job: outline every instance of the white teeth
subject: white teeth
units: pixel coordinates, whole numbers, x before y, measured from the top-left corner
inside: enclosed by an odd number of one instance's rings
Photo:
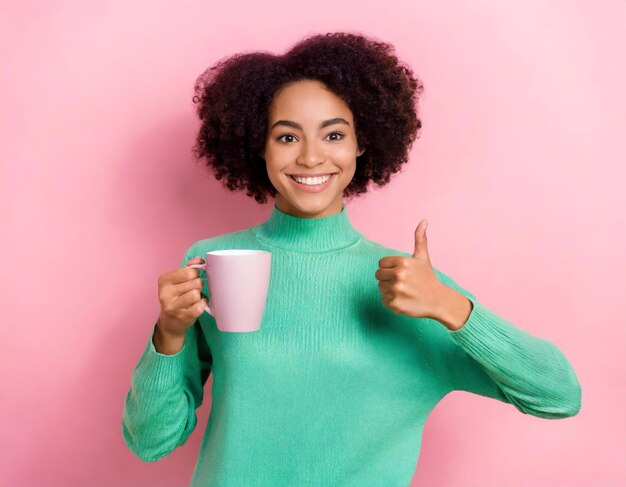
[[[330,179],[331,175],[328,175],[323,177],[307,178],[303,178],[292,176],[291,177],[298,182],[303,184],[310,185],[316,185],[321,184],[325,182],[329,179]]]

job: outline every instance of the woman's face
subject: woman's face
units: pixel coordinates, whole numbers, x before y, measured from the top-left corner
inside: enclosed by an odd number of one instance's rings
[[[356,158],[365,151],[358,149],[352,113],[346,104],[317,80],[303,80],[289,84],[277,92],[268,111],[268,132],[263,154],[269,179],[277,191],[275,200],[278,209],[290,215],[305,218],[320,218],[341,212],[343,204],[343,191],[353,178],[356,168]],[[321,178],[298,182],[292,178],[295,176]]]

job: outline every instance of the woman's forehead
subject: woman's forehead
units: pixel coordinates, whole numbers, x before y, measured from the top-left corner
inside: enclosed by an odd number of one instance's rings
[[[272,125],[280,120],[286,120],[294,122],[300,125],[310,125],[316,128],[322,124],[329,125],[328,120],[342,119],[348,125],[352,124],[352,114],[346,103],[321,83],[309,80],[290,84],[278,91],[273,100],[268,114]]]

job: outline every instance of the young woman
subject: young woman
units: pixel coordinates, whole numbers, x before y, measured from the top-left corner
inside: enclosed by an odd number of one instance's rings
[[[213,372],[212,408],[192,480],[194,486],[407,486],[412,479],[420,449],[422,430],[429,413],[444,396],[453,390],[463,390],[509,403],[523,413],[543,418],[563,418],[575,415],[580,409],[581,389],[570,363],[553,343],[531,335],[485,308],[473,295],[430,264],[424,220],[415,230],[415,249],[412,255],[369,241],[350,224],[344,199],[365,193],[370,180],[381,187],[404,165],[421,124],[415,107],[424,86],[394,54],[393,46],[356,34],[333,33],[306,38],[281,56],[265,53],[237,54],[218,63],[199,76],[194,97],[202,123],[194,150],[230,190],[243,190],[261,204],[271,195],[275,202],[269,220],[244,230],[195,242],[187,251],[179,267],[159,277],[160,316],[133,374],[121,424],[127,446],[144,461],[156,461],[184,443],[196,425],[196,408],[202,403],[204,383]],[[218,331],[213,317],[203,312],[208,300],[207,283],[189,263],[199,263],[206,251],[236,248],[271,250],[272,274],[261,330],[253,333],[226,333]]]

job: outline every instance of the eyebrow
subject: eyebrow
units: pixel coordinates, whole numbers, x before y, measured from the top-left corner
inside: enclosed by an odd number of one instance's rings
[[[344,119],[340,117],[326,120],[321,123],[319,128],[322,129],[328,126],[336,124],[345,124],[350,126],[349,122]],[[302,126],[294,121],[286,120],[279,120],[272,125],[270,129],[271,131],[275,127],[280,125],[294,128],[302,130]]]

